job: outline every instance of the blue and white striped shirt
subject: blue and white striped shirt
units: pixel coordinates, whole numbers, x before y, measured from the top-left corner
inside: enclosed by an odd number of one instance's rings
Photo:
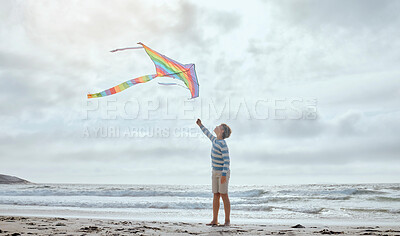
[[[222,171],[222,176],[226,176],[227,172],[229,171],[230,163],[229,153],[227,145],[225,140],[223,139],[218,139],[210,133],[208,129],[201,125],[200,127],[203,132],[212,142],[211,156],[212,164],[212,169],[218,171]]]

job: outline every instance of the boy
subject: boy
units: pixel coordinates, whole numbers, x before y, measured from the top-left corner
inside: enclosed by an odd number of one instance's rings
[[[230,226],[230,203],[228,195],[228,186],[230,175],[230,162],[228,148],[225,139],[229,137],[231,133],[230,127],[225,124],[221,124],[214,129],[214,131],[217,137],[213,136],[208,129],[203,126],[199,118],[196,122],[203,132],[212,142],[211,156],[212,162],[212,192],[214,193],[213,202],[213,219],[208,225],[214,226],[218,225],[218,214],[220,203],[220,197],[222,197],[224,205],[225,215],[225,222],[224,226]]]

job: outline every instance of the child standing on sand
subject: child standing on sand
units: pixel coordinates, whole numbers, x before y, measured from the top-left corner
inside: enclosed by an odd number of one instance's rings
[[[230,226],[230,203],[228,195],[228,186],[230,175],[230,164],[229,153],[227,145],[225,139],[229,137],[231,133],[231,130],[229,126],[225,124],[221,124],[214,129],[214,131],[217,137],[213,136],[208,129],[203,126],[199,118],[196,122],[206,136],[211,140],[212,144],[211,154],[212,164],[212,192],[214,193],[213,202],[213,219],[208,225],[214,226],[218,224],[218,214],[220,203],[220,198],[221,196],[224,204],[225,216],[225,226]]]

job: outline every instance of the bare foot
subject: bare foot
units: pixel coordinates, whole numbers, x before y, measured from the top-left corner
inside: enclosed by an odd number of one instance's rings
[[[211,222],[205,225],[210,226],[217,226],[218,224],[219,223],[215,221],[211,221]]]
[[[224,225],[225,226],[230,226],[230,221],[226,221]]]

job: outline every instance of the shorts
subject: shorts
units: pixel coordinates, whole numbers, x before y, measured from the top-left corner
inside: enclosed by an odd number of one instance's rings
[[[218,171],[212,170],[212,192],[215,193],[219,193],[224,194],[228,193],[228,187],[230,176],[230,170],[228,170],[226,177],[226,182],[223,184],[221,184],[222,171]]]

